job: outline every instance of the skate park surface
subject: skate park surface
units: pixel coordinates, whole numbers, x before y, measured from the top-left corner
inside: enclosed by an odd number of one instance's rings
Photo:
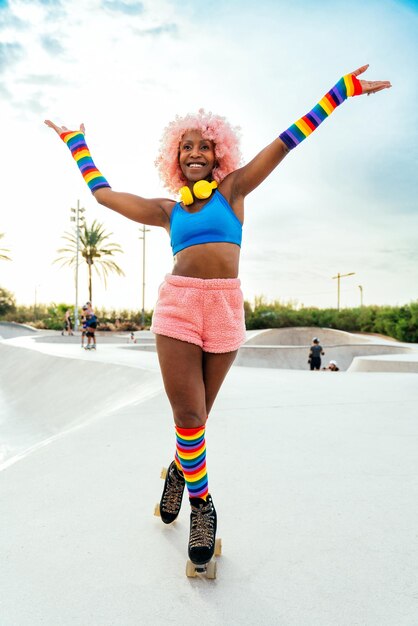
[[[161,495],[160,469],[172,459],[174,439],[170,407],[164,393],[151,333],[136,333],[138,344],[128,345],[126,336],[100,338],[97,352],[82,351],[77,338],[0,324],[0,494],[2,505],[0,511],[0,626],[95,626],[180,625],[377,626],[416,626],[418,621],[416,521],[418,517],[418,362],[416,345],[395,343],[387,339],[316,329],[251,332],[224,384],[207,424],[209,486],[218,512],[218,535],[224,541],[216,580],[186,577],[188,518],[186,497],[178,521],[167,527],[152,512]],[[337,358],[344,372],[307,372],[307,347],[315,334],[320,338],[328,359]]]

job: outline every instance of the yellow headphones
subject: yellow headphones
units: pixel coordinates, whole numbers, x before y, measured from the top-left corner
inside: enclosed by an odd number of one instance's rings
[[[212,193],[213,189],[216,189],[218,185],[216,181],[209,182],[205,180],[201,180],[196,182],[193,186],[193,194],[188,186],[183,186],[179,191],[183,204],[187,206],[194,202],[194,196],[198,199],[206,199],[210,197]]]

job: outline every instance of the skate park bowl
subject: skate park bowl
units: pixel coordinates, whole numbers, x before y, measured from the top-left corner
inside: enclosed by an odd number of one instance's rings
[[[418,371],[418,346],[410,344],[404,344],[388,338],[372,335],[355,334],[333,329],[313,327],[292,327],[251,331],[246,342],[240,349],[235,364],[239,366],[304,370],[309,369],[308,360],[309,349],[314,337],[318,337],[325,354],[322,358],[322,367],[326,366],[331,359],[337,361],[339,369],[343,371]],[[392,355],[402,356],[402,359],[389,357]]]
[[[399,342],[392,338],[378,335],[351,333],[334,329],[315,327],[291,327],[287,328],[269,329],[247,331],[246,341],[240,348],[234,365],[248,367],[300,370],[309,369],[308,356],[313,337],[318,337],[325,353],[322,359],[322,367],[326,366],[331,359],[337,361],[340,371],[393,371],[418,372],[418,345]],[[132,350],[138,350],[142,352],[156,352],[155,337],[151,331],[136,332],[138,344],[127,347]],[[44,339],[40,337],[39,341],[57,341],[57,338]],[[109,340],[117,343],[117,337]]]
[[[128,344],[129,333],[100,336],[96,352],[81,350],[79,336],[0,325],[0,501],[0,548],[1,626],[154,626],[181,625],[276,626],[411,626],[416,623],[417,598],[411,591],[411,573],[416,570],[417,464],[416,454],[418,386],[414,372],[348,370],[337,376],[307,371],[307,348],[317,335],[326,351],[343,346],[366,348],[373,342],[401,348],[406,345],[375,337],[356,337],[324,329],[304,329],[298,338],[292,329],[248,332],[249,350],[281,346],[303,351],[302,369],[266,366],[234,366],[230,370],[208,419],[207,438],[210,488],[218,514],[218,536],[224,543],[216,580],[185,577],[190,510],[185,496],[177,522],[167,526],[153,514],[162,492],[160,472],[173,458],[175,436],[171,408],[164,391],[151,332],[135,332],[137,344]],[[354,357],[368,359],[412,362],[416,345],[409,353]],[[241,480],[232,481],[238,468],[250,467]]]
[[[13,338],[0,343],[0,470],[41,446],[50,443],[56,438],[110,412],[116,411],[127,404],[139,403],[161,391],[162,385],[157,369],[151,370],[132,368],[114,358],[112,362],[89,362],[85,351],[68,354],[69,349],[80,351],[78,337],[77,344],[67,342],[63,345],[63,338],[60,333],[55,335],[57,342],[52,342],[53,336],[37,332],[31,333],[24,329],[8,328],[1,326],[0,333],[3,337],[7,334]],[[47,353],[22,347],[32,345],[68,350],[65,359],[62,354]]]
[[[30,326],[24,324],[20,324],[13,322],[0,322],[0,339],[7,339],[11,338],[31,335],[34,336],[40,332]]]

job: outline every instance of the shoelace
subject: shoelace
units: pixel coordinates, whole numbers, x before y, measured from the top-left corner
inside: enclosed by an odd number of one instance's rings
[[[205,547],[210,548],[214,541],[214,521],[213,508],[211,503],[209,503],[205,506],[198,507],[192,507],[192,518],[190,534],[190,540],[189,544],[191,548],[196,547]]]
[[[177,512],[181,504],[182,496],[184,488],[184,482],[178,478],[173,470],[169,474],[169,478],[167,482],[167,487],[164,494],[162,502],[163,509],[168,513],[173,514]]]

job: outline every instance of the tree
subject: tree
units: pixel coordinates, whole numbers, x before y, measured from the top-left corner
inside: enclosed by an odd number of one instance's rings
[[[96,272],[104,281],[105,287],[107,284],[107,278],[110,272],[115,272],[122,277],[125,273],[111,258],[116,253],[124,253],[119,244],[108,242],[109,237],[114,233],[105,233],[104,225],[94,220],[90,227],[85,223],[80,227],[79,248],[79,253],[84,259],[88,267],[88,286],[89,300],[92,301],[92,271],[94,267]],[[70,244],[66,247],[58,249],[57,252],[63,255],[57,258],[54,262],[62,262],[62,266],[67,265],[75,267],[77,262],[77,237],[76,233],[70,233],[66,232],[62,238]]]
[[[0,260],[10,260],[12,259],[5,254],[2,253],[9,252],[9,250],[8,249],[0,248]],[[1,240],[4,236],[4,233],[0,233],[0,238]]]
[[[15,299],[13,294],[4,288],[0,286],[0,316],[3,316],[10,312],[16,311],[16,304]]]

